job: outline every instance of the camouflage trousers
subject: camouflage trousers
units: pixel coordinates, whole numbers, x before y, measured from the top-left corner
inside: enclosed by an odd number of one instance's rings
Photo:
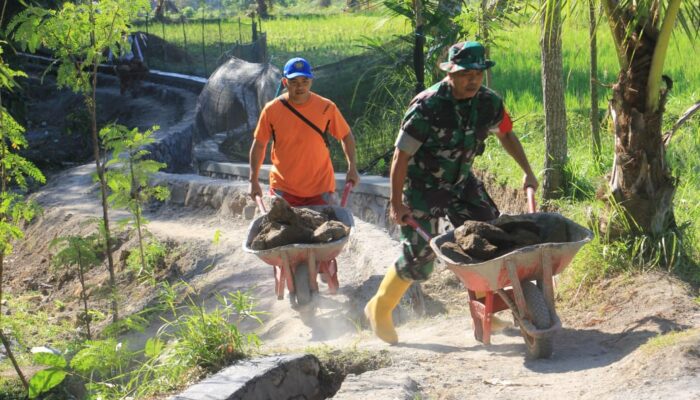
[[[472,176],[461,193],[444,193],[440,201],[426,201],[426,196],[420,193],[413,193],[409,190],[404,192],[404,198],[412,209],[413,216],[420,226],[432,236],[438,235],[439,219],[446,216],[452,226],[458,227],[468,220],[486,221],[499,217],[499,212],[497,207],[486,191],[482,182]],[[425,240],[411,227],[404,225],[400,231],[400,237],[402,248],[402,253],[394,264],[399,276],[406,280],[424,281],[428,279],[434,268],[435,254]]]

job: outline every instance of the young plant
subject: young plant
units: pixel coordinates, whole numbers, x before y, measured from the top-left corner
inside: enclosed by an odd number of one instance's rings
[[[34,399],[38,397],[43,393],[47,392],[64,381],[68,373],[68,364],[65,358],[59,353],[51,349],[44,347],[36,347],[31,350],[33,354],[33,359],[35,364],[46,366],[47,368],[41,370],[36,373],[29,382],[28,393],[29,399]]]
[[[138,236],[139,252],[141,267],[138,274],[148,270],[144,246],[144,237],[143,226],[147,224],[147,220],[143,216],[143,206],[150,200],[154,198],[163,201],[170,197],[170,193],[166,186],[150,186],[149,181],[154,174],[166,166],[166,164],[144,158],[151,153],[143,147],[154,142],[152,136],[158,126],[140,133],[137,128],[131,129],[121,125],[114,124],[107,126],[100,131],[100,136],[106,149],[112,152],[112,159],[106,163],[106,167],[115,167],[106,172],[107,183],[111,191],[109,203],[119,208],[127,208],[132,215],[131,221],[134,225]]]
[[[43,174],[28,160],[15,152],[27,146],[27,142],[24,136],[24,128],[18,124],[2,105],[2,90],[12,90],[15,85],[14,77],[27,76],[23,72],[14,70],[4,63],[2,56],[2,48],[0,45],[0,308],[3,293],[2,288],[4,261],[4,257],[12,252],[12,241],[23,238],[22,224],[26,221],[30,221],[39,209],[34,202],[25,200],[23,196],[15,191],[11,187],[27,190],[28,179],[41,183],[46,182]],[[9,342],[0,328],[0,338],[13,365],[26,389],[28,384],[12,353]],[[0,309],[0,319],[3,314]]]
[[[48,9],[32,5],[13,19],[7,29],[23,49],[34,53],[40,46],[50,50],[57,59],[57,83],[59,87],[67,87],[83,96],[90,116],[90,125],[96,169],[101,191],[101,199],[107,246],[107,255],[112,297],[112,316],[114,321],[118,321],[118,309],[116,279],[112,252],[107,193],[108,187],[105,175],[105,168],[101,161],[97,124],[97,102],[96,93],[98,74],[98,66],[106,60],[107,48],[115,54],[121,54],[120,49],[128,48],[129,21],[140,11],[146,9],[148,2],[144,0],[102,0],[98,2],[90,0],[78,0],[71,2],[64,2],[58,9]]]
[[[29,382],[29,398],[34,399],[56,387],[69,376],[74,376],[79,382],[85,382],[85,386],[88,392],[86,398],[124,398],[118,395],[122,388],[121,383],[135,354],[114,339],[107,339],[98,341],[86,341],[81,350],[76,353],[68,363],[65,356],[57,351],[44,347],[38,347],[32,348],[35,364],[48,367],[36,373]]]
[[[98,236],[94,234],[86,237],[76,236],[67,236],[54,239],[50,244],[50,248],[61,248],[52,258],[53,266],[69,268],[73,266],[77,266],[81,289],[80,297],[84,307],[83,315],[80,319],[84,321],[88,340],[92,340],[91,328],[90,324],[91,320],[88,304],[88,297],[85,284],[85,273],[91,268],[99,264],[100,260],[96,248],[98,240]]]
[[[166,320],[165,324],[159,329],[157,336],[160,340],[167,342],[172,339],[173,347],[170,353],[171,362],[189,367],[198,366],[210,371],[215,371],[237,359],[243,358],[251,348],[259,347],[260,339],[253,333],[245,334],[239,330],[238,324],[247,318],[251,318],[261,324],[260,312],[255,310],[256,304],[249,294],[238,291],[225,295],[217,294],[216,298],[219,305],[214,310],[207,312],[204,307],[201,300],[191,294],[187,295],[187,304],[183,306],[175,305],[175,299],[172,295],[163,297],[163,301],[169,301],[168,307],[174,311],[173,320]]]
[[[137,271],[137,276],[145,274],[148,280],[151,284],[155,284],[154,272],[157,267],[164,264],[165,258],[167,251],[166,247],[154,237],[151,237],[149,241],[144,245],[143,254],[140,252],[131,252],[128,257],[126,263],[129,269]]]

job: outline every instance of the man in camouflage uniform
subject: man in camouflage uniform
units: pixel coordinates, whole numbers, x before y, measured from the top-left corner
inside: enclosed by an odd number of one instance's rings
[[[390,215],[394,222],[401,226],[402,255],[387,272],[376,295],[368,303],[364,310],[376,335],[388,343],[397,343],[398,339],[390,314],[412,282],[426,280],[432,272],[435,256],[428,244],[410,227],[405,225],[404,217],[412,215],[421,226],[432,235],[437,234],[438,219],[446,216],[454,227],[459,226],[467,220],[488,220],[498,217],[499,211],[480,181],[470,172],[474,158],[483,153],[487,136],[494,132],[503,147],[524,171],[523,187],[537,188],[538,184],[519,141],[512,131],[512,123],[501,98],[493,91],[482,85],[485,70],[496,64],[485,58],[483,45],[472,41],[458,43],[450,47],[448,61],[439,66],[448,73],[445,79],[420,93],[412,100],[403,120],[397,140],[391,168],[391,186]]]

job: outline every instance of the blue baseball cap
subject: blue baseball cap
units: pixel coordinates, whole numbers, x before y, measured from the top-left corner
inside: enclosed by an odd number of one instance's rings
[[[303,58],[297,57],[291,59],[285,64],[284,69],[284,77],[288,79],[292,79],[299,76],[303,76],[312,79],[314,78],[311,66],[308,61]]]

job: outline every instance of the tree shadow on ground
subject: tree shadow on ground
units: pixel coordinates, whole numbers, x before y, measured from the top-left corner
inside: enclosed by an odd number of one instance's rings
[[[551,358],[533,360],[527,358],[525,343],[499,343],[503,336],[512,337],[520,337],[519,328],[508,328],[492,336],[492,344],[486,346],[478,342],[472,345],[463,347],[433,343],[400,343],[396,347],[430,351],[441,353],[451,353],[481,351],[487,351],[496,356],[522,359],[525,367],[533,372],[544,373],[556,373],[580,371],[609,366],[624,358],[650,339],[658,335],[673,331],[685,330],[691,327],[671,320],[654,316],[650,316],[639,320],[627,327],[624,331],[615,333],[605,332],[595,329],[579,329],[565,328],[554,334],[554,351]]]
[[[544,359],[532,360],[525,358],[524,363],[525,367],[533,371],[541,373],[556,373],[585,370],[603,367],[613,364],[625,357],[652,338],[660,334],[690,328],[686,325],[679,324],[675,321],[655,316],[650,316],[638,320],[621,332],[612,333],[594,329],[579,329],[565,328],[556,333],[554,337],[554,351],[551,359]],[[519,346],[523,355],[526,351],[524,343]]]

